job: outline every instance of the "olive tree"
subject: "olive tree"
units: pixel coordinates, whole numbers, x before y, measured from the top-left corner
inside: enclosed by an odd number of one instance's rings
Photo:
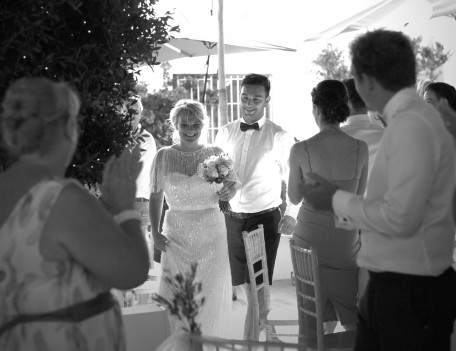
[[[156,65],[159,44],[165,43],[178,28],[171,26],[172,14],[168,12],[161,16],[156,15],[154,9],[155,0],[2,0],[0,7],[0,95],[3,97],[6,90],[13,81],[23,76],[43,76],[56,80],[68,81],[79,92],[82,102],[80,114],[81,135],[75,155],[67,171],[67,175],[75,178],[90,187],[100,182],[104,163],[113,154],[118,154],[132,139],[130,121],[133,110],[128,103],[132,103],[135,98],[136,75],[141,65]],[[13,160],[3,148],[0,152],[0,171],[6,168]]]

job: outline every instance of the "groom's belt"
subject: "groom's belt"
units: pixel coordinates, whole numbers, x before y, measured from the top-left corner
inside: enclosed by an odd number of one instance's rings
[[[149,199],[141,197],[137,198],[136,197],[135,202],[149,202]]]
[[[236,213],[238,212],[229,211],[229,215],[232,217],[240,219],[245,219],[252,218],[268,213],[276,211],[278,208],[279,207],[274,207],[265,210],[253,213]]]

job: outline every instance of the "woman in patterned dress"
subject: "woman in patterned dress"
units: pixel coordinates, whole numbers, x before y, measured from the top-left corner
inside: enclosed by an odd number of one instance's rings
[[[160,149],[157,153],[152,166],[150,208],[150,216],[155,247],[163,252],[161,260],[163,273],[172,277],[178,273],[184,274],[190,270],[191,262],[198,262],[196,281],[202,282],[202,293],[205,298],[204,306],[197,317],[197,322],[201,324],[202,334],[220,336],[223,319],[231,309],[232,290],[225,222],[218,204],[218,200],[229,201],[236,193],[234,184],[211,184],[199,177],[197,173],[197,166],[209,156],[224,153],[219,147],[205,144],[205,132],[208,123],[205,108],[201,103],[191,100],[179,100],[171,112],[170,119],[178,134],[177,141],[174,145]],[[164,278],[160,280],[159,295],[172,300],[173,293]],[[159,226],[164,195],[169,208],[164,216],[163,233],[159,232]],[[173,330],[178,331],[181,324],[170,315]]]
[[[120,308],[111,295],[110,288],[127,289],[140,285],[147,277],[149,261],[147,247],[141,231],[139,219],[134,215],[135,181],[140,169],[138,165],[138,151],[125,150],[119,158],[108,161],[104,173],[104,206],[75,181],[64,177],[65,170],[72,158],[78,141],[78,117],[80,101],[75,91],[67,83],[57,83],[45,78],[23,78],[14,83],[8,90],[2,103],[1,129],[4,142],[10,153],[18,160],[0,175],[1,204],[0,209],[0,350],[14,351],[19,350],[126,350]]]

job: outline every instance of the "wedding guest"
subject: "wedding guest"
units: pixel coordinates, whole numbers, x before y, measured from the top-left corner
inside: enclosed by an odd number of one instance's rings
[[[149,264],[150,268],[153,268],[153,242],[148,229],[150,227],[149,208],[150,182],[150,175],[152,163],[157,150],[154,138],[147,130],[142,127],[140,121],[143,108],[141,101],[138,96],[138,100],[132,106],[135,111],[132,122],[132,126],[135,136],[135,142],[139,145],[140,161],[142,168],[136,180],[136,191],[135,208],[139,213],[141,220],[141,229],[148,245],[149,253]]]
[[[137,151],[125,150],[118,159],[111,158],[106,165],[103,175],[103,200],[106,208],[73,179],[64,178],[65,171],[74,154],[79,136],[77,118],[81,102],[76,92],[66,83],[58,83],[45,78],[22,78],[12,84],[7,91],[2,103],[1,130],[6,147],[18,160],[0,176],[0,192],[3,196],[0,214],[0,350],[76,350],[82,347],[86,350],[126,350],[120,309],[110,293],[110,288],[130,289],[146,281],[148,270],[147,248],[141,232],[139,218],[134,210],[135,180],[140,168]]]
[[[425,90],[424,97],[425,101],[429,103],[435,107],[440,114],[443,120],[445,125],[452,136],[456,139],[456,91],[455,87],[449,84],[442,82],[435,82],[428,85]]]
[[[435,82],[434,80],[425,78],[427,79],[422,79],[416,84],[416,88],[417,92],[420,97],[424,98],[424,94],[428,85]]]
[[[451,266],[454,234],[454,225],[451,211],[454,182],[455,153],[452,139],[437,111],[422,100],[414,89],[416,68],[415,55],[409,38],[400,32],[384,30],[374,30],[359,36],[351,45],[351,67],[357,90],[369,109],[380,111],[388,124],[368,181],[365,197],[340,190],[337,185],[314,173],[306,175],[311,181],[301,183],[299,188],[307,202],[317,209],[334,212],[344,227],[356,227],[361,229],[361,248],[357,261],[359,266],[369,269],[370,277],[366,291],[361,301],[355,350],[450,350],[450,338],[456,313],[456,274]]]
[[[436,82],[428,85],[424,94],[424,100],[434,106],[440,114],[448,131],[452,135],[455,148],[456,148],[456,90],[452,85],[442,82]],[[456,222],[456,190],[455,192],[453,202],[453,208],[454,218]]]
[[[313,115],[320,130],[316,135],[293,146],[290,155],[290,170],[288,195],[293,204],[302,204],[298,214],[297,221],[293,236],[296,245],[305,248],[317,248],[323,306],[329,305],[336,313],[337,318],[347,330],[355,328],[357,316],[358,270],[356,259],[359,248],[359,238],[358,231],[335,228],[334,216],[331,212],[314,210],[306,201],[299,189],[299,185],[307,172],[316,172],[326,177],[337,184],[339,188],[352,193],[362,195],[365,190],[368,168],[368,148],[365,142],[354,138],[343,132],[340,127],[350,113],[346,88],[343,83],[337,80],[323,80],[312,91]],[[300,335],[316,335],[315,319],[299,311]]]
[[[353,78],[350,78],[343,81],[348,93],[348,105],[350,109],[350,114],[345,124],[341,126],[341,130],[347,134],[357,139],[363,140],[367,144],[369,153],[369,162],[368,171],[370,171],[375,159],[376,155],[384,129],[377,124],[372,122],[371,117],[364,102],[361,98],[356,90],[355,83]]]
[[[266,76],[255,74],[247,74],[241,83],[240,100],[241,118],[220,128],[217,134],[215,143],[223,148],[234,162],[234,169],[242,184],[235,196],[230,202],[232,210],[224,216],[228,234],[228,245],[232,279],[233,286],[241,286],[247,300],[247,313],[245,321],[244,339],[253,339],[253,307],[250,295],[250,287],[242,232],[257,229],[259,224],[263,223],[270,285],[272,281],[275,261],[280,239],[280,233],[291,234],[295,224],[295,218],[296,206],[289,204],[283,217],[278,207],[282,204],[281,194],[283,180],[288,181],[289,168],[288,163],[289,150],[294,143],[293,137],[265,116],[265,110],[270,100],[270,81]],[[268,311],[264,310],[264,297],[261,293],[259,297],[261,319],[267,318]]]
[[[375,158],[384,130],[378,123],[375,123],[370,119],[377,114],[370,114],[369,116],[367,108],[364,102],[361,98],[356,90],[355,83],[353,78],[350,78],[343,81],[348,93],[348,104],[350,108],[350,116],[348,117],[345,125],[341,126],[341,130],[353,137],[362,140],[367,143],[369,152],[368,177],[370,174]],[[358,284],[358,296],[359,298],[364,294],[368,279],[368,271],[362,267],[359,271]]]
[[[178,273],[185,274],[190,268],[192,262],[198,262],[196,280],[202,283],[205,302],[196,320],[201,324],[203,334],[208,335],[220,336],[226,313],[231,310],[232,289],[228,256],[226,228],[223,215],[219,210],[218,200],[228,201],[234,196],[236,189],[232,183],[220,184],[211,184],[197,175],[198,165],[210,156],[222,154],[223,150],[218,147],[207,144],[207,135],[208,119],[205,108],[201,103],[191,100],[179,100],[170,113],[170,121],[175,130],[175,144],[158,150],[153,162],[151,174],[150,217],[154,242],[158,250],[162,251],[161,261],[163,274],[159,284],[159,295],[168,299],[173,299],[173,292],[165,277],[173,277]],[[162,233],[160,231],[160,221],[164,197],[169,207],[165,214]],[[182,324],[170,316],[173,331],[178,331]]]

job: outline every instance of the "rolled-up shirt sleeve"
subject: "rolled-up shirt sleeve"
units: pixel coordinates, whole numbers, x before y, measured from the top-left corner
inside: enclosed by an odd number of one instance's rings
[[[334,195],[332,201],[334,211],[337,217],[336,222],[337,227],[356,228],[377,233],[381,235],[405,237],[411,236],[418,229],[425,214],[426,204],[430,196],[438,167],[438,156],[441,152],[435,138],[428,137],[432,131],[427,122],[416,118],[411,114],[394,120],[389,127],[391,129],[383,145],[384,153],[381,158],[376,160],[377,168],[374,163],[373,172],[377,171],[383,174],[372,174],[368,186],[366,198],[338,190]]]

